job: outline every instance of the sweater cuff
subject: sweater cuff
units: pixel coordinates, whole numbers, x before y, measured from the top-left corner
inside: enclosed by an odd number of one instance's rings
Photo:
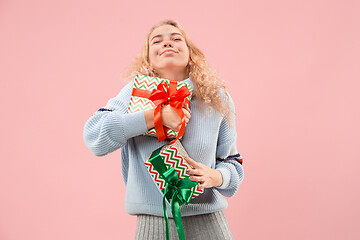
[[[220,171],[222,175],[222,185],[221,185],[216,188],[223,189],[227,189],[225,188],[229,187],[230,183],[231,174],[230,170],[224,167],[219,167],[215,169],[219,171]]]
[[[125,139],[128,139],[145,133],[148,131],[145,118],[144,111],[137,111],[139,112],[129,113],[122,115],[122,120],[123,128]]]

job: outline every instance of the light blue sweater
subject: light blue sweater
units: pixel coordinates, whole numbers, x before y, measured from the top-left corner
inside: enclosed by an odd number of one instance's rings
[[[98,110],[87,121],[83,130],[83,138],[86,145],[95,156],[103,156],[121,148],[122,173],[126,188],[125,199],[125,205],[127,213],[132,215],[141,214],[147,214],[163,216],[162,196],[147,170],[144,162],[150,153],[169,141],[158,142],[156,137],[141,135],[148,131],[143,111],[126,114],[132,92],[133,80],[122,88],[116,97],[110,99],[106,105]],[[181,143],[191,158],[221,172],[223,179],[222,185],[218,187],[205,188],[204,193],[191,200],[188,205],[181,205],[181,216],[186,216],[209,213],[227,208],[228,204],[224,196],[231,197],[237,192],[238,188],[244,177],[243,167],[239,160],[241,157],[236,148],[235,109],[231,96],[229,103],[233,113],[231,120],[232,124],[231,129],[225,118],[216,111],[205,107],[203,113],[199,111],[199,99],[194,95],[191,101],[191,118],[187,125]],[[168,216],[172,218],[171,207],[167,205]],[[194,83],[188,78],[184,80],[194,88]]]

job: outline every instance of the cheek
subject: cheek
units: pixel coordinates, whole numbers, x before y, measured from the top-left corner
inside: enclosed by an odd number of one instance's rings
[[[188,54],[189,50],[186,44],[184,43],[178,46],[178,48],[183,52]]]
[[[149,51],[149,55],[150,61],[155,59],[157,56],[158,50],[155,48],[150,48]]]
[[[181,49],[180,49],[182,53],[184,56],[184,57],[188,57],[189,55],[189,50],[186,45],[185,46],[181,46]]]
[[[153,47],[149,49],[149,55],[152,56],[155,54],[155,49]]]

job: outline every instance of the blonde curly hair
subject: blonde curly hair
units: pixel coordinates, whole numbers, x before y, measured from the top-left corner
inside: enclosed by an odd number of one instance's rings
[[[225,116],[230,125],[230,108],[228,104],[229,96],[227,95],[225,83],[219,76],[215,70],[210,67],[203,52],[188,38],[186,33],[178,22],[167,18],[151,28],[147,35],[140,53],[135,58],[125,73],[125,78],[129,81],[134,78],[138,74],[154,77],[162,77],[151,66],[149,62],[149,36],[156,28],[167,24],[178,28],[181,33],[184,37],[189,51],[189,61],[187,67],[187,71],[191,80],[192,80],[195,86],[194,91],[195,97],[201,99],[206,106],[216,110]],[[223,103],[223,99],[219,94],[219,89],[223,89],[226,96],[226,103]],[[200,109],[202,109],[202,104],[200,104]]]

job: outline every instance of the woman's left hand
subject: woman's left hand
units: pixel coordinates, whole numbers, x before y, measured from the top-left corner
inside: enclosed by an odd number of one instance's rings
[[[191,175],[196,175],[190,177],[190,180],[195,182],[199,182],[200,184],[199,186],[201,189],[214,187],[221,186],[222,182],[222,175],[220,171],[211,168],[201,163],[195,161],[189,157],[185,157],[185,160],[195,169],[191,169],[186,172]]]

